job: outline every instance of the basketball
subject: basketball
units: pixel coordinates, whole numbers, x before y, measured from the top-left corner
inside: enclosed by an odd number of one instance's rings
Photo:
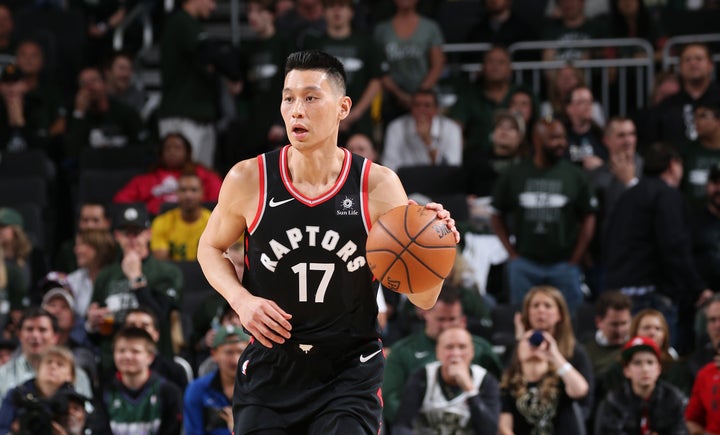
[[[436,217],[436,212],[417,205],[407,205],[394,208],[382,215],[372,227],[366,243],[366,259],[373,274],[385,287],[400,293],[421,293],[436,287],[447,277],[452,268],[456,253],[456,245],[453,233],[448,229],[445,223]]]

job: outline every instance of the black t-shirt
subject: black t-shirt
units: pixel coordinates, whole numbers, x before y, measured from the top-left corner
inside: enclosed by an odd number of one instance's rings
[[[501,413],[511,413],[513,418],[513,430],[516,435],[532,434],[534,429],[542,427],[549,428],[554,435],[577,433],[577,421],[572,407],[574,402],[565,392],[565,387],[561,379],[557,386],[558,392],[555,401],[543,404],[539,397],[538,382],[528,383],[524,394],[519,397],[514,397],[507,388],[503,388],[500,393],[501,407]]]

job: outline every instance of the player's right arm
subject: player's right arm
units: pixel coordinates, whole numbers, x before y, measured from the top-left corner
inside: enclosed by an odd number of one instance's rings
[[[209,283],[223,296],[239,317],[242,324],[252,335],[257,340],[266,347],[272,347],[273,343],[281,344],[290,337],[291,325],[289,321],[291,315],[282,310],[274,301],[254,296],[239,282],[234,267],[224,254],[244,233],[247,227],[247,222],[252,220],[256,214],[259,195],[259,173],[256,158],[240,162],[231,169],[223,183],[217,204],[200,239],[198,247],[198,260]]]

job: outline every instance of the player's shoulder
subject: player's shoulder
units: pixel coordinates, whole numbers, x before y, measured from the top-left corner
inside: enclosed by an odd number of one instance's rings
[[[395,172],[389,168],[377,163],[371,162],[370,165],[370,169],[368,175],[368,183],[370,188],[376,187],[378,185],[389,182],[400,182],[399,178]]]

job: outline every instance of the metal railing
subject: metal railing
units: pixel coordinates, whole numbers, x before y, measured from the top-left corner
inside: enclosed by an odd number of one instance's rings
[[[153,28],[150,8],[144,3],[139,3],[131,12],[130,11],[116,28],[113,35],[113,49],[116,51],[122,51],[124,44],[124,39],[125,33],[129,26],[130,26],[139,20],[142,26],[142,46],[141,51],[150,49],[153,43]]]
[[[550,49],[599,49],[608,47],[623,48],[632,48],[642,53],[642,57],[602,59],[556,60],[546,60],[530,61],[514,60],[512,64],[515,83],[528,85],[536,95],[542,95],[542,78],[543,72],[559,69],[568,64],[584,71],[587,85],[592,87],[594,77],[593,70],[599,70],[600,88],[599,99],[606,113],[610,112],[611,70],[616,70],[618,111],[620,115],[626,115],[628,110],[628,83],[633,78],[635,82],[635,107],[644,107],[653,84],[654,76],[654,49],[648,41],[638,38],[623,38],[621,39],[597,39],[573,41],[527,41],[514,43],[507,48],[513,58],[517,58],[518,53],[524,51],[540,52]],[[462,44],[445,44],[442,49],[446,54],[457,53],[483,53],[491,48],[491,44],[479,43],[464,43]],[[469,74],[477,73],[482,70],[482,62],[461,61],[450,67]],[[628,73],[631,68],[635,70],[630,78]],[[530,83],[524,83],[530,74]]]
[[[672,51],[675,46],[691,43],[699,43],[720,42],[720,34],[705,34],[703,35],[692,35],[676,36],[668,39],[663,48],[662,55],[662,69],[667,71],[679,63],[679,56]],[[720,53],[712,55],[711,59],[716,64],[720,63]]]

